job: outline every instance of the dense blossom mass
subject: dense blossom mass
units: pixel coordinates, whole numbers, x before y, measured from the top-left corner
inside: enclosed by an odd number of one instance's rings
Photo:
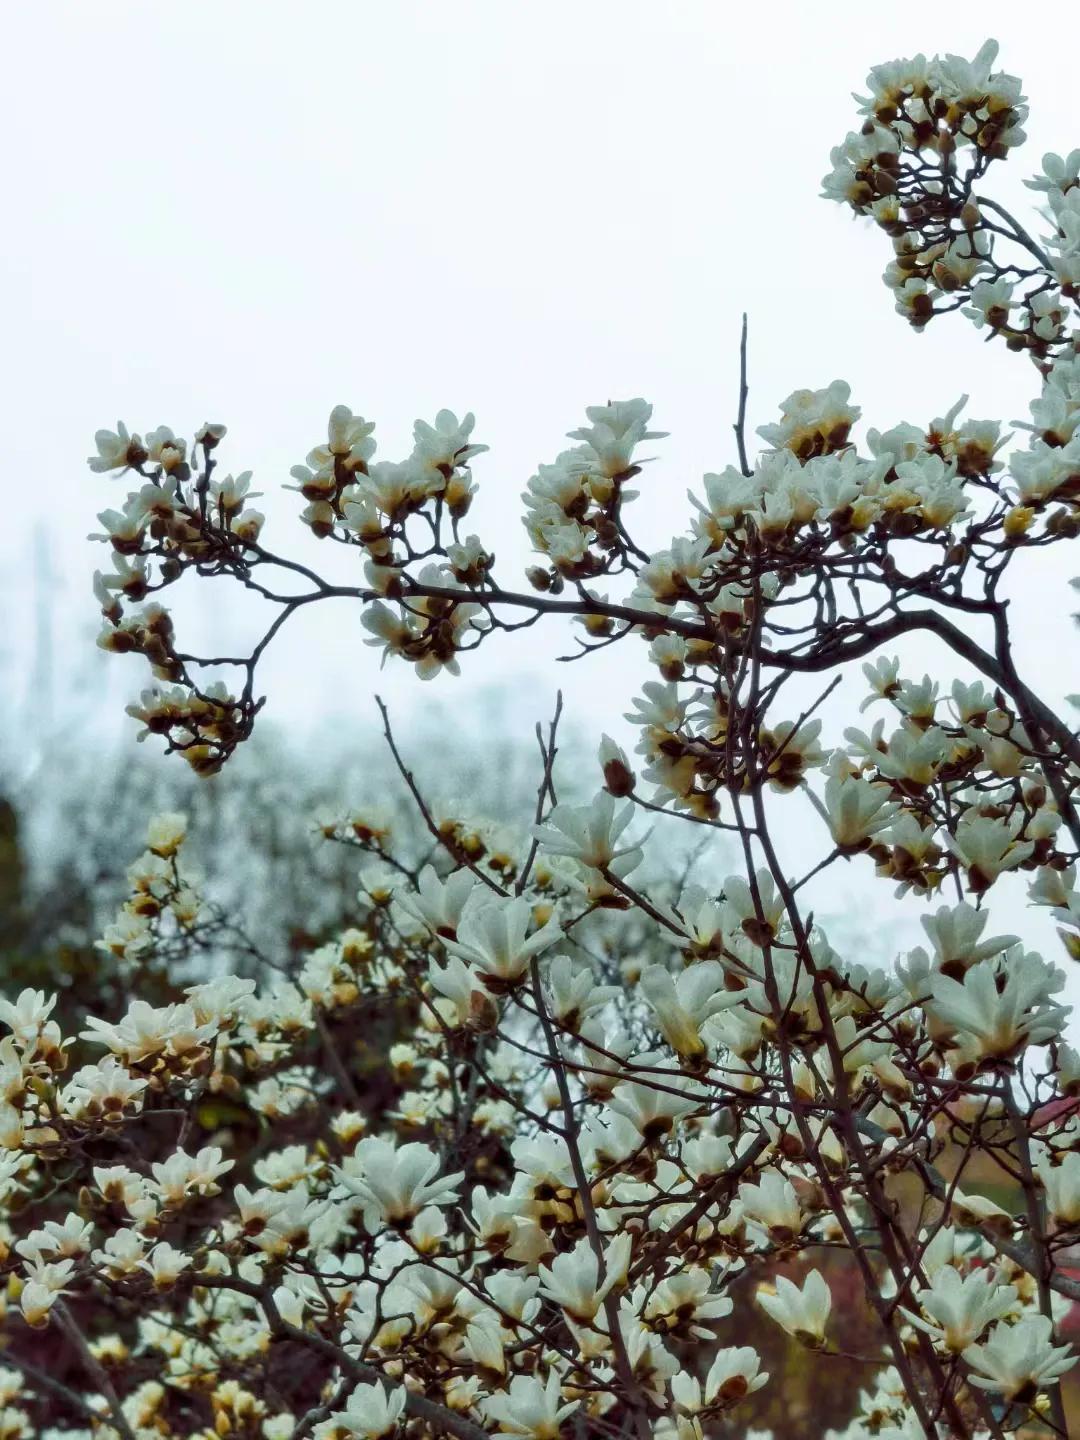
[[[953,309],[1030,359],[1037,394],[1018,442],[950,397],[940,418],[864,431],[847,383],[791,394],[749,458],[741,406],[734,434],[739,459],[693,487],[684,530],[661,549],[632,538],[626,511],[662,436],[644,399],[599,404],[526,486],[524,522],[536,560],[521,591],[498,583],[489,547],[464,526],[475,498],[473,418],[440,411],[403,462],[377,459],[373,424],[341,405],[293,478],[313,535],[353,551],[363,581],[341,586],[266,548],[250,473],[217,474],[225,428],[99,432],[91,470],[137,478],[125,502],[99,517],[113,558],[96,580],[105,649],[145,656],[154,678],[130,713],[203,775],[218,771],[255,724],[257,661],[297,609],[336,596],[360,604],[369,645],[428,680],[505,631],[572,616],[579,652],[641,641],[653,672],[627,710],[639,738],[633,754],[600,736],[595,798],[581,806],[560,798],[555,722],[542,734],[537,809],[513,830],[430,808],[387,735],[430,835],[426,850],[402,848],[386,815],[360,810],[321,817],[325,840],[355,846],[362,860],[357,924],[290,963],[257,954],[236,974],[237,919],[214,908],[187,861],[184,816],[154,815],[124,905],[99,942],[137,996],[148,967],[168,956],[173,998],[89,1019],[81,1035],[60,1033],[50,995],[27,991],[0,1001],[0,1188],[7,1290],[0,1433],[133,1440],[518,1436],[534,1440],[693,1440],[745,1434],[760,1391],[783,1383],[745,1338],[754,1312],[823,1358],[860,1362],[865,1384],[842,1440],[1005,1437],[1033,1425],[1067,1436],[1061,1381],[1076,1359],[1060,1327],[1080,1288],[1065,1260],[1080,1231],[1080,1056],[1067,1042],[1062,970],[1009,933],[1008,908],[1026,900],[1055,920],[1066,963],[1080,961],[1080,748],[1075,731],[1021,676],[1012,650],[1005,575],[1026,553],[1069,541],[1080,527],[1080,152],[1043,159],[1040,240],[981,190],[988,168],[1023,141],[1024,99],[987,44],[974,59],[914,57],[872,71],[858,129],[834,153],[824,193],[876,222],[893,246],[885,281],[915,327]],[[887,966],[837,951],[812,913],[815,878],[839,866],[870,898],[879,880],[916,907],[926,939]],[[161,594],[191,575],[235,581],[277,610],[249,657],[203,660],[181,649]],[[652,880],[645,821],[696,826],[732,859],[676,886]],[[385,1061],[398,1085],[393,1109],[374,1116],[344,1039],[355,1015],[396,1018]],[[888,647],[904,634],[926,635],[962,675],[908,675]],[[819,861],[800,876],[783,865],[775,837],[794,813],[817,835]],[[836,1283],[854,1276],[865,1312],[856,1356],[836,1343]],[[863,714],[837,735],[816,712],[838,684]],[[49,1335],[76,1357],[77,1391],[35,1360]],[[987,1161],[998,1175],[997,1201],[983,1193]]]

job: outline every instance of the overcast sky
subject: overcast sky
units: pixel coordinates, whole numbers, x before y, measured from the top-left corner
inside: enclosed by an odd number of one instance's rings
[[[1046,151],[1080,144],[1072,52],[1013,1],[926,11],[923,27],[873,3],[613,3],[609,0],[281,3],[270,0],[188,0],[182,5],[40,0],[6,7],[5,175],[10,198],[3,262],[7,471],[2,557],[8,697],[21,714],[36,675],[29,593],[35,525],[44,524],[56,574],[55,705],[63,713],[65,680],[78,666],[110,715],[145,682],[142,663],[94,653],[90,575],[107,554],[84,540],[98,510],[123,500],[124,484],[86,471],[94,430],[122,419],[141,432],[164,422],[186,437],[205,418],[229,424],[224,469],[254,469],[272,548],[313,547],[295,520],[299,497],[277,492],[340,401],[377,422],[381,457],[405,455],[414,417],[471,409],[490,452],[475,463],[481,491],[470,525],[501,558],[504,584],[526,559],[517,496],[538,462],[553,459],[587,403],[644,394],[670,438],[655,446],[634,525],[661,545],[686,527],[686,488],[732,460],[740,312],[750,312],[751,424],[767,423],[788,391],[847,377],[870,425],[931,419],[967,390],[973,416],[1024,417],[1033,386],[1028,366],[954,318],[915,336],[894,313],[880,275],[889,251],[879,234],[817,196],[829,151],[855,123],[853,99],[870,65],[918,50],[974,54],[989,32],[1002,42],[1000,65],[1023,78],[1032,108],[1028,146],[1002,170],[995,194],[1031,206],[1020,182]],[[403,715],[432,697],[405,666],[379,667],[352,608],[313,607],[290,623],[263,670],[270,714],[299,728],[333,717],[366,722],[376,683]],[[558,683],[581,732],[613,731],[642,675],[640,651],[619,645],[588,665],[556,666],[567,631],[485,646],[459,681],[436,682],[464,729],[481,729],[484,688],[501,683],[524,718],[545,712]],[[1062,629],[1045,621],[1068,604],[1066,568],[1041,565],[1019,605],[1029,621],[1022,660],[1053,700],[1076,684],[1062,661]],[[181,639],[251,633],[252,617],[223,586]]]

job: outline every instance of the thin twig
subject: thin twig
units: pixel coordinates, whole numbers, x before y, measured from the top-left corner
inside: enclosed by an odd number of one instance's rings
[[[745,477],[750,477],[753,472],[749,465],[745,440],[745,427],[748,392],[747,367],[747,345],[748,323],[747,315],[744,311],[742,317],[740,347],[740,381],[737,419],[733,426],[741,471]]]

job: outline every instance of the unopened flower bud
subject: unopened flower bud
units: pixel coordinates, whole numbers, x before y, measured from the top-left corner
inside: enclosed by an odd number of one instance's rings
[[[599,757],[605,780],[605,788],[615,797],[625,797],[633,791],[636,783],[636,778],[625,753],[611,738],[604,734],[599,749]]]

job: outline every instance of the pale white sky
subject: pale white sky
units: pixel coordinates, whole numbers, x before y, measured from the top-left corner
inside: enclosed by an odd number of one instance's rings
[[[93,430],[121,418],[140,432],[164,422],[186,436],[206,417],[229,424],[225,469],[254,469],[272,548],[313,550],[294,518],[299,496],[276,493],[341,401],[377,421],[382,456],[406,453],[413,419],[446,407],[477,412],[477,437],[493,447],[474,467],[481,489],[471,526],[501,556],[504,584],[526,559],[518,495],[537,462],[552,459],[587,404],[641,393],[654,402],[656,424],[671,432],[642,481],[636,528],[662,543],[686,528],[686,487],[731,461],[740,313],[751,315],[751,424],[767,423],[789,390],[847,377],[870,425],[938,416],[966,389],[974,416],[1024,417],[1033,386],[1028,367],[954,318],[917,337],[895,315],[879,275],[889,255],[881,236],[817,197],[829,150],[855,123],[853,100],[870,65],[920,49],[974,53],[989,33],[1001,40],[1003,67],[1022,76],[1032,107],[1028,146],[1002,170],[996,193],[1028,207],[1021,181],[1045,151],[1080,144],[1073,60],[1044,7],[1042,24],[1012,0],[927,12],[923,26],[870,3],[724,5],[600,0],[280,3],[276,0],[187,0],[184,5],[41,0],[5,9],[9,62],[1,97],[9,210],[3,260],[6,522],[0,535],[8,697],[22,715],[33,670],[27,587],[35,522],[47,524],[60,597],[55,654],[58,694],[76,662],[110,716],[145,680],[141,663],[93,653],[90,575],[106,552],[84,541],[98,510],[123,499],[124,483],[88,474]],[[403,665],[378,673],[356,613],[340,603],[295,618],[262,671],[272,715],[301,729],[333,715],[365,724],[376,684],[402,714],[431,698]],[[522,717],[545,713],[557,683],[581,731],[626,733],[617,720],[643,676],[639,650],[619,645],[587,665],[555,666],[568,632],[540,627],[523,640],[486,645],[458,681],[437,682],[464,728],[482,725],[476,701],[497,680],[520,702]],[[1041,564],[1018,606],[1028,618],[1022,661],[1053,699],[1076,684],[1062,653],[1074,638],[1046,620],[1067,605],[1068,567]],[[224,586],[186,630],[189,638],[250,634],[251,616]]]

